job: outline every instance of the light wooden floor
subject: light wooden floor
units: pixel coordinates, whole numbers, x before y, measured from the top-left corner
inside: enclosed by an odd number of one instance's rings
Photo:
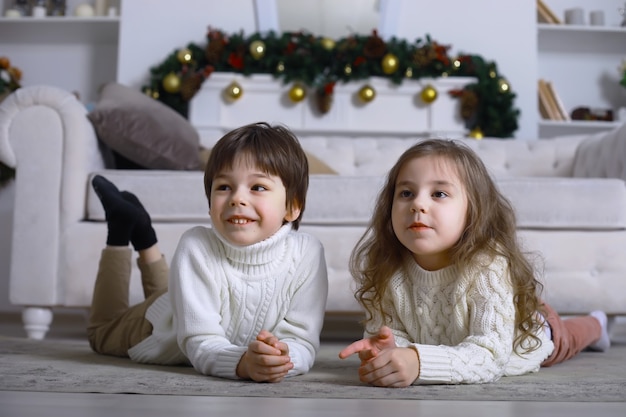
[[[52,416],[75,417],[120,417],[131,416],[135,417],[210,416],[235,417],[239,416],[276,417],[300,416],[305,417],[328,417],[411,416],[436,416],[440,417],[455,416],[472,417],[476,416],[521,417],[541,416],[558,417],[619,417],[626,415],[626,403],[526,402],[486,402],[386,400],[316,399],[177,396],[128,395],[120,394],[85,394],[0,391],[0,417],[48,417]],[[57,315],[48,338],[84,338],[84,319],[77,315]],[[0,315],[0,334],[7,336],[23,336],[19,315]],[[339,333],[329,325],[329,336],[335,338]]]

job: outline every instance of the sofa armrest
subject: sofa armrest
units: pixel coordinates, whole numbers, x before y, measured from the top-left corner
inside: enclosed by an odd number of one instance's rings
[[[104,159],[100,151],[95,131],[86,116],[86,109],[73,94],[52,86],[34,86],[17,89],[0,104],[0,160],[7,165],[16,169],[14,211],[11,262],[10,295],[12,303],[21,304],[25,298],[32,302],[32,293],[35,289],[42,304],[53,305],[57,302],[60,284],[57,280],[60,241],[70,227],[85,217],[85,205],[88,175],[92,171],[104,168]]]
[[[592,135],[580,142],[575,154],[573,177],[610,178],[617,178],[626,181],[626,123],[608,132],[603,132]]]

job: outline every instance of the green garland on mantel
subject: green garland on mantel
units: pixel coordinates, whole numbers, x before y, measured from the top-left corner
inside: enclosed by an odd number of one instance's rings
[[[335,40],[304,32],[264,33],[256,32],[246,37],[242,32],[228,35],[222,31],[209,28],[205,45],[190,43],[184,48],[175,50],[160,64],[150,69],[150,81],[142,90],[187,117],[189,102],[213,71],[246,74],[271,74],[285,84],[299,82],[315,91],[319,109],[324,112],[329,110],[329,105],[324,106],[324,99],[331,96],[335,84],[367,79],[372,76],[385,77],[398,85],[406,79],[432,78],[450,76],[475,77],[478,81],[450,94],[461,99],[461,115],[472,136],[510,138],[517,129],[520,111],[513,106],[515,95],[505,77],[499,74],[496,63],[486,61],[477,54],[462,54],[452,59],[448,54],[449,46],[440,45],[427,36],[412,43],[394,37],[385,41],[374,31],[369,35],[353,35]]]

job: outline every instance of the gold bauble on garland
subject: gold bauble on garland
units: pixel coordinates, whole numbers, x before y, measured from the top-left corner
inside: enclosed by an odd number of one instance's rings
[[[383,56],[381,63],[382,69],[384,73],[388,75],[392,74],[396,71],[398,70],[399,65],[399,61],[398,59],[395,55],[391,53],[387,53],[387,54]]]
[[[438,93],[436,89],[430,84],[427,84],[422,90],[420,94],[421,100],[428,104],[429,104],[433,102],[437,99]]]
[[[350,64],[346,64],[344,68],[344,72],[346,75],[350,75],[352,72],[352,66]]]
[[[510,87],[508,82],[504,78],[500,78],[498,81],[498,87],[499,85],[500,92],[505,93],[509,91]]]
[[[364,102],[368,103],[375,99],[376,93],[375,89],[369,85],[365,85],[359,90],[358,95],[360,99]]]
[[[167,92],[173,94],[179,92],[181,84],[181,80],[179,76],[174,72],[170,72],[164,78],[162,82],[163,89]]]
[[[234,101],[239,99],[242,95],[243,93],[243,89],[241,85],[237,82],[233,81],[224,89],[223,93],[226,98],[230,101]]]
[[[257,40],[252,42],[251,43],[249,49],[250,53],[253,58],[257,60],[261,59],[265,55],[266,47],[265,43],[263,41]]]
[[[300,84],[297,83],[293,85],[289,91],[289,97],[292,101],[296,103],[302,101],[306,96],[306,91],[304,87]]]
[[[190,51],[188,48],[184,48],[177,51],[177,58],[179,62],[183,64],[187,64],[191,62],[193,57],[192,54],[191,49]]]
[[[479,140],[483,138],[484,136],[482,130],[479,128],[481,127],[476,127],[470,131],[469,136],[470,137]]]
[[[320,42],[323,48],[330,51],[330,50],[334,49],[335,45],[335,41],[332,39],[327,37],[323,37]]]

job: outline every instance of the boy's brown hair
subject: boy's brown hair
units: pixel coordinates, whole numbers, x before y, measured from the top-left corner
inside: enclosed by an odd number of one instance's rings
[[[309,171],[307,157],[297,138],[287,127],[279,125],[272,126],[265,122],[258,122],[239,127],[225,134],[216,144],[212,150],[204,172],[204,179],[205,193],[210,205],[212,184],[215,177],[224,170],[231,169],[236,159],[241,156],[266,173],[280,177],[286,189],[287,211],[297,207],[301,210],[298,218],[292,221],[293,229],[297,230],[304,211],[309,181]]]

